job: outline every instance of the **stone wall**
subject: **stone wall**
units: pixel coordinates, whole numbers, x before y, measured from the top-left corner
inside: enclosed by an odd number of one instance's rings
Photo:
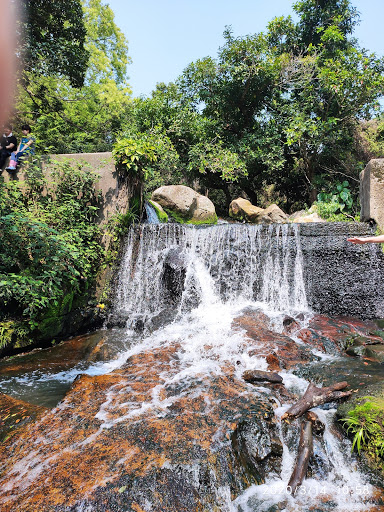
[[[312,223],[299,225],[304,265],[304,276],[308,300],[311,307],[315,312],[333,315],[356,316],[364,319],[384,317],[384,254],[380,244],[355,245],[346,241],[349,236],[363,236],[372,235],[372,228],[363,223]]]
[[[109,218],[117,213],[125,213],[126,211],[129,199],[129,189],[125,180],[122,180],[115,166],[111,151],[103,153],[91,153],[50,155],[44,157],[42,163],[43,171],[48,174],[55,161],[68,161],[76,163],[83,163],[88,166],[91,170],[100,176],[98,181],[96,187],[101,193],[101,207],[99,217],[99,222],[101,225],[106,224]],[[21,166],[20,170],[14,173],[9,173],[5,169],[3,172],[4,181],[16,180],[21,181],[25,180],[25,175]]]

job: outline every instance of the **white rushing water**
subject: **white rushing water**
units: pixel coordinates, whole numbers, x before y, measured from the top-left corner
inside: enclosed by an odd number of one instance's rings
[[[293,225],[274,225],[267,227],[247,225],[235,225],[227,224],[201,229],[172,224],[153,226],[141,226],[139,234],[137,230],[130,231],[122,264],[117,292],[116,309],[117,314],[129,319],[130,324],[136,318],[140,318],[143,322],[163,312],[166,295],[164,267],[168,264],[182,270],[186,276],[181,299],[176,305],[179,315],[201,304],[230,303],[257,304],[273,313],[280,312],[290,314],[308,310],[303,277],[301,249],[297,226]]]
[[[144,337],[140,345],[133,347],[130,353],[178,341],[183,347],[178,354],[180,363],[179,372],[164,375],[164,387],[171,382],[181,382],[201,374],[220,373],[220,366],[225,360],[237,365],[238,377],[246,369],[267,369],[265,358],[250,355],[249,349],[244,348],[242,333],[233,329],[232,321],[246,308],[260,309],[270,317],[272,330],[281,331],[283,315],[301,316],[302,323],[310,313],[306,299],[301,249],[297,225],[274,225],[267,227],[244,225],[224,225],[201,229],[176,225],[142,226],[139,233],[132,231],[128,239],[117,291],[116,312],[126,320],[131,329],[139,318],[143,329],[155,317],[163,315],[167,295],[164,282],[164,270],[169,257],[176,272],[183,271],[184,286],[180,286],[180,295],[173,304],[174,321]],[[280,427],[280,436],[283,446],[282,474],[271,476],[264,485],[252,486],[232,503],[228,488],[220,490],[221,509],[236,512],[254,512],[274,510],[307,511],[317,503],[317,510],[360,511],[370,507],[365,504],[373,489],[360,474],[350,454],[350,444],[337,438],[332,432],[332,422],[335,411],[318,409],[317,413],[327,427],[322,441],[314,440],[316,457],[326,460],[318,473],[307,479],[295,497],[290,496],[287,487],[296,456],[286,435]],[[309,383],[287,372],[282,372],[286,387],[302,394]],[[161,415],[161,407],[168,407],[169,403],[161,404],[155,399],[160,395],[157,389],[152,403],[128,414],[139,414],[154,406]],[[276,413],[279,417],[289,406],[278,408]],[[102,413],[107,421],[108,414],[103,409]]]

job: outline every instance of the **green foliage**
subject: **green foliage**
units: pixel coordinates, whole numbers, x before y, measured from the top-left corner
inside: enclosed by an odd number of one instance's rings
[[[359,123],[356,135],[356,143],[359,159],[363,161],[360,163],[361,171],[364,167],[364,162],[368,161],[373,158],[384,158],[384,119],[383,114],[371,120]]]
[[[343,183],[335,183],[332,192],[322,192],[317,195],[318,202],[329,203],[337,203],[341,209],[349,209],[353,206],[353,201],[349,187],[348,181],[344,181]]]
[[[12,346],[15,348],[22,348],[27,346],[31,344],[31,326],[27,323],[22,321],[12,320],[7,320],[3,321],[0,321],[0,352],[10,346]]]
[[[331,192],[320,192],[317,197],[317,200],[314,204],[316,207],[318,214],[324,219],[332,221],[340,221],[357,220],[351,215],[353,212],[353,200],[348,181],[343,181],[342,183],[338,182],[333,184],[333,188]]]
[[[352,452],[355,448],[359,454],[361,450],[366,451],[371,457],[378,458],[384,458],[384,411],[382,405],[375,402],[375,397],[363,397],[363,403],[359,404],[352,410],[348,413],[348,417],[340,419],[344,427],[349,434],[353,435]]]
[[[222,140],[223,148],[237,154],[246,167],[247,175],[239,178],[238,183],[255,205],[260,201],[264,190],[273,185],[277,202],[285,204],[285,208],[313,203],[317,198],[319,184],[333,181],[341,174],[357,181],[361,165],[351,156],[355,148],[355,135],[359,120],[375,113],[384,85],[384,61],[359,48],[355,40],[350,37],[358,19],[356,11],[347,0],[334,0],[320,3],[314,0],[304,0],[295,4],[294,8],[299,17],[297,23],[290,18],[279,17],[271,22],[266,33],[234,38],[229,28],[224,34],[225,44],[220,48],[217,59],[207,58],[197,61],[189,66],[177,83],[184,96],[207,121],[209,128],[199,142],[200,146],[215,140]],[[204,185],[219,189],[220,185],[215,174],[206,174]],[[344,199],[340,204],[347,205],[348,200]]]
[[[106,251],[103,258],[103,268],[114,263],[118,255],[122,238],[126,236],[128,229],[140,221],[141,215],[140,206],[141,202],[140,198],[136,197],[131,199],[129,207],[125,214],[117,214],[111,217],[108,221],[106,232],[104,232]],[[104,298],[100,298],[100,302],[103,302],[107,300],[108,290],[103,291]]]
[[[145,180],[149,176],[150,170],[150,165],[156,162],[157,159],[156,148],[151,141],[147,140],[144,134],[143,138],[127,138],[119,140],[115,145],[113,151],[113,155],[117,165],[123,166],[127,171],[132,173],[137,176],[142,176]]]
[[[83,85],[89,54],[85,47],[85,39],[86,33],[82,8],[80,0],[56,0],[52,2],[48,0],[22,0],[21,4],[24,17],[19,23],[19,29],[22,40],[22,48],[17,50],[24,55],[25,68],[28,73],[32,72],[37,75],[51,76],[53,69],[59,77],[67,77],[73,86],[78,87]],[[31,84],[26,75],[23,80],[27,87]],[[41,90],[41,95],[45,91]]]
[[[113,152],[116,164],[126,170],[126,172],[141,182],[145,183],[144,191],[152,190],[166,183],[168,178],[177,180],[179,176],[178,164],[179,162],[179,156],[172,143],[166,135],[158,132],[149,132],[147,133],[137,133],[133,136],[129,137],[125,137],[117,141],[114,147]]]
[[[87,68],[78,70],[86,76],[84,88],[73,88],[73,77],[63,71],[38,73],[33,66],[26,68],[18,99],[16,121],[33,123],[40,151],[52,153],[106,151],[111,149],[117,140],[114,157],[137,181],[136,185],[146,194],[164,184],[185,184],[201,189],[226,203],[218,205],[220,211],[226,211],[233,194],[245,193],[254,204],[263,205],[267,198],[289,211],[314,203],[319,193],[332,195],[318,199],[318,206],[328,218],[353,216],[357,193],[358,174],[372,156],[383,156],[382,118],[364,128],[362,123],[378,113],[384,84],[384,60],[360,48],[352,35],[358,20],[358,13],[349,0],[300,0],[293,5],[297,18],[279,16],[271,21],[264,33],[235,37],[228,26],[224,33],[224,42],[216,58],[206,57],[190,64],[174,84],[158,84],[150,97],[131,100],[129,87],[126,82],[127,42],[115,22],[112,10],[100,0],[83,0],[85,32],[82,45],[90,55]],[[339,191],[328,190],[325,185],[341,179],[347,178],[350,186]],[[44,60],[44,53],[40,51],[38,63],[50,70]],[[70,4],[69,21],[73,17],[75,1]],[[73,65],[74,53],[67,64]]]
[[[52,306],[58,305],[69,289],[79,294],[84,291],[87,282],[93,280],[99,267],[102,251],[100,243],[100,230],[94,223],[98,208],[98,196],[95,191],[96,175],[78,165],[72,166],[69,162],[53,163],[52,175],[55,181],[50,185],[32,163],[26,170],[27,178],[25,184],[14,181],[0,184],[0,228],[2,232],[0,243],[0,300],[1,318],[16,317],[23,317],[29,320],[31,328],[36,327],[37,323]],[[40,194],[43,187],[45,194]]]
[[[117,135],[120,131],[129,105],[131,92],[126,80],[126,68],[129,61],[127,41],[115,23],[113,13],[108,5],[103,5],[100,0],[88,0],[83,2],[84,16],[80,3],[76,0],[80,9],[77,21],[83,25],[83,44],[89,57],[88,63],[76,62],[81,56],[72,48],[71,61],[76,63],[76,69],[81,71],[83,80],[74,83],[70,76],[61,73],[59,68],[49,64],[49,55],[42,54],[40,58],[43,65],[47,67],[47,72],[42,73],[30,66],[23,71],[23,79],[19,81],[14,124],[20,125],[26,122],[33,126],[39,153],[68,153],[110,151]],[[69,40],[68,44],[76,44]]]
[[[89,54],[89,59],[86,79],[88,84],[104,82],[111,80],[118,84],[124,83],[126,79],[127,65],[130,61],[128,54],[128,46],[127,41],[123,33],[117,26],[114,19],[114,13],[108,4],[104,4],[99,0],[83,0],[83,4],[86,30],[86,42],[85,46]]]
[[[232,182],[237,182],[240,176],[247,176],[247,171],[245,163],[241,160],[237,154],[223,147],[221,142],[215,144],[206,142],[193,145],[189,153],[189,171],[194,171],[196,175],[201,174],[218,174],[223,181]]]

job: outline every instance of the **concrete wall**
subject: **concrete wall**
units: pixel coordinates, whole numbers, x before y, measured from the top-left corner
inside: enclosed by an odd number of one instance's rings
[[[101,203],[101,208],[99,216],[99,222],[101,225],[106,224],[109,218],[117,213],[125,213],[127,208],[129,197],[129,191],[126,181],[122,180],[115,166],[111,151],[103,153],[64,154],[54,155],[50,155],[43,158],[42,168],[48,175],[55,161],[67,161],[77,163],[83,163],[99,176],[99,179],[96,186],[97,190],[101,191],[102,198]],[[14,172],[3,171],[3,175],[5,183],[11,180],[25,181],[25,174],[22,167],[18,171]]]
[[[365,236],[372,235],[372,229],[368,224],[351,222],[352,223],[321,223],[301,224],[299,227],[304,268],[304,277],[306,288],[307,298],[312,309],[317,312],[331,315],[354,316],[364,319],[371,318],[384,318],[384,255],[381,244],[371,244],[357,245],[347,242],[347,238],[353,236]]]
[[[365,221],[374,220],[382,232],[384,232],[384,159],[372,159],[367,165],[365,169],[360,174],[360,191],[361,213],[361,221]]]

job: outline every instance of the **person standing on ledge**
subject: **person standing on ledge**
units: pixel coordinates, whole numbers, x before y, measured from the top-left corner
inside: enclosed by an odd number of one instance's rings
[[[352,237],[347,239],[347,241],[348,241],[355,244],[377,243],[384,243],[384,235],[377,235],[379,236],[365,237],[364,238],[358,237]]]

